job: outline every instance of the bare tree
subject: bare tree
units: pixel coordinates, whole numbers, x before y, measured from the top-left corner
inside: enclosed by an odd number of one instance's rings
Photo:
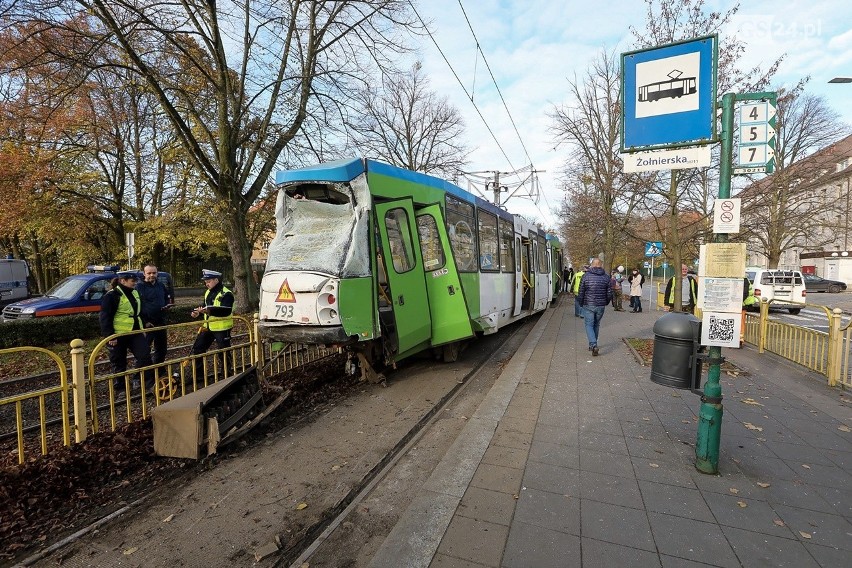
[[[848,156],[835,154],[830,148],[818,155],[812,155],[815,151],[837,141],[849,128],[840,122],[838,113],[829,107],[823,98],[803,92],[800,87],[790,92],[780,88],[777,109],[776,172],[744,189],[739,195],[743,200],[743,236],[749,240],[750,248],[766,257],[769,268],[777,268],[783,252],[795,246],[818,250],[835,239],[833,223],[844,205],[826,190],[822,177],[835,171],[836,163]]]
[[[56,57],[85,69],[88,58],[106,46],[120,54],[108,64],[135,73],[155,97],[197,173],[210,191],[209,208],[219,219],[232,257],[237,311],[244,312],[257,305],[259,290],[249,278],[252,244],[247,237],[247,215],[265,187],[267,179],[282,159],[295,160],[287,151],[304,131],[316,131],[319,125],[341,123],[352,84],[364,76],[366,67],[384,62],[385,54],[394,55],[402,49],[401,35],[414,25],[407,0],[295,0],[287,3],[270,0],[219,1],[187,0],[178,3],[167,0],[140,2],[116,0],[18,0],[13,18],[31,23],[33,38],[41,31],[63,27],[73,41]]]
[[[683,263],[682,255],[696,246],[694,242],[682,242],[681,228],[694,240],[706,239],[710,236],[709,225],[706,221],[710,211],[711,194],[708,190],[711,179],[718,179],[713,168],[696,171],[672,170],[668,182],[656,190],[667,202],[668,219],[665,223],[668,229],[664,239],[673,265],[678,267]],[[707,10],[706,0],[645,0],[646,8],[645,26],[641,29],[631,26],[637,48],[646,48],[718,33],[723,27],[729,24],[741,6],[738,1],[725,11]],[[741,61],[747,47],[746,42],[734,35],[722,37],[720,42],[717,81],[718,93],[763,91],[768,87],[784,56],[780,56],[765,69],[760,65],[747,69],[741,69]],[[675,270],[676,285],[680,286],[680,272]],[[689,221],[685,226],[681,218],[687,212]],[[694,213],[704,213],[696,218]]]
[[[563,225],[567,220],[567,230],[563,233],[573,258],[583,258],[603,253],[606,264],[612,263],[616,251],[623,243],[624,232],[631,214],[641,196],[628,189],[641,180],[640,176],[624,174],[620,155],[619,70],[615,55],[601,52],[592,62],[584,79],[569,80],[569,95],[576,106],[564,105],[554,108],[550,114],[552,121],[551,131],[558,144],[565,144],[570,148],[565,167],[566,198],[562,204]]]
[[[380,87],[367,85],[358,93],[356,113],[349,124],[352,131],[352,140],[362,155],[381,159],[395,165],[420,172],[438,174],[451,179],[455,178],[465,166],[469,152],[461,140],[464,130],[464,123],[458,109],[429,89],[429,81],[422,71],[421,65],[418,61],[406,72],[384,74]]]

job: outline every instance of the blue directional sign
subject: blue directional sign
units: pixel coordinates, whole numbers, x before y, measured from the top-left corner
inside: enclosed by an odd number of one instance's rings
[[[663,242],[646,242],[645,247],[645,257],[657,257],[662,255],[663,247]]]
[[[631,152],[709,143],[715,141],[716,127],[717,63],[718,58],[717,35],[712,35],[685,41],[622,54],[622,125],[621,152]]]

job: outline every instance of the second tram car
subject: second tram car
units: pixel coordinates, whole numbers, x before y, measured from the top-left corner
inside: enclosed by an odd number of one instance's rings
[[[371,365],[379,360],[388,365],[432,347],[448,362],[456,359],[461,342],[478,334],[492,334],[505,325],[545,309],[557,291],[556,270],[561,267],[561,249],[558,240],[523,219],[438,178],[367,159],[351,159],[277,173],[276,235],[270,246],[266,269],[261,284],[259,326],[264,339],[344,346],[367,378],[375,375]]]

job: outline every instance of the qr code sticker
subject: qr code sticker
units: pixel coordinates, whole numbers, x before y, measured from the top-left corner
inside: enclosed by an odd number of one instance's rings
[[[730,342],[734,339],[735,325],[735,318],[719,318],[715,316],[710,316],[709,323],[708,337],[710,341],[719,342]]]

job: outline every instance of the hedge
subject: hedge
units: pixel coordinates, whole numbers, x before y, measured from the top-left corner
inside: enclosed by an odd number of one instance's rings
[[[73,315],[12,320],[0,323],[0,349],[27,346],[48,348],[58,344],[69,344],[75,338],[86,340],[100,337],[99,314],[95,313]],[[192,320],[190,313],[194,309],[190,306],[177,306],[170,311],[169,323],[183,323]]]

